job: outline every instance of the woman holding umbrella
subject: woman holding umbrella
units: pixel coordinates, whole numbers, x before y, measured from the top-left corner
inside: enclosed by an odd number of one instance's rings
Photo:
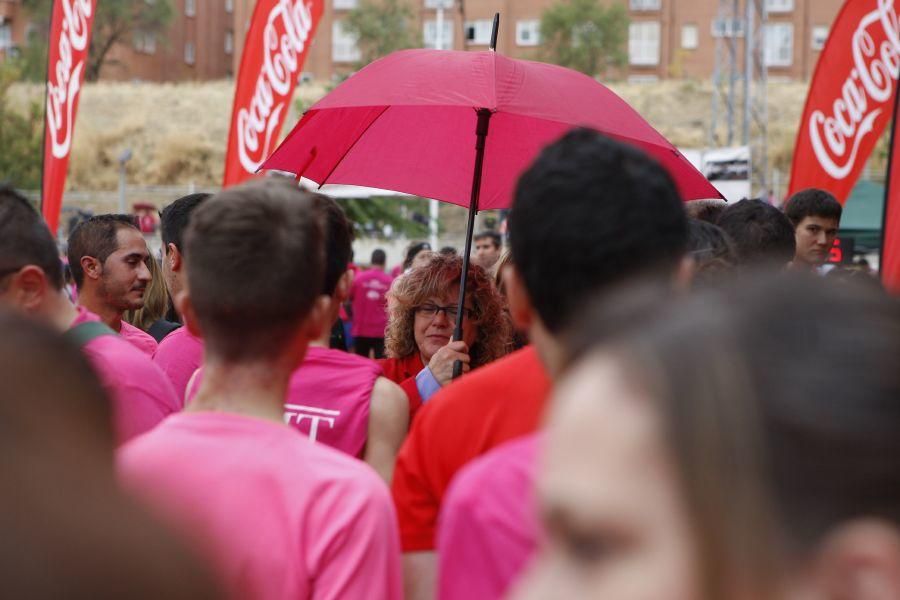
[[[396,280],[388,295],[389,318],[385,338],[385,347],[388,358],[382,361],[385,376],[401,385],[409,397],[411,419],[423,402],[452,379],[453,362],[462,360],[464,373],[494,360],[509,352],[510,324],[503,310],[503,301],[488,274],[479,266],[469,265],[465,306],[458,307],[459,282],[462,269],[462,258],[435,254],[427,264]],[[452,340],[454,327],[461,310],[464,314],[462,340]]]

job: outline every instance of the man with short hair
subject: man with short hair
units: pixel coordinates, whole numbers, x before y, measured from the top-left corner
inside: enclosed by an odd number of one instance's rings
[[[502,239],[499,233],[489,230],[474,235],[474,245],[473,262],[486,270],[490,270],[496,262],[500,259],[502,248]]]
[[[802,268],[812,269],[822,266],[828,259],[839,229],[842,212],[842,206],[832,194],[820,189],[810,188],[798,192],[789,198],[784,209],[786,215],[794,227],[796,247],[793,265]]]
[[[384,339],[387,320],[385,295],[390,288],[393,278],[385,272],[386,256],[385,251],[379,248],[372,251],[370,268],[356,277],[352,284],[349,297],[352,310],[352,335],[354,339],[354,349],[357,355],[379,359],[384,358]]]
[[[16,309],[55,328],[77,343],[96,371],[109,395],[112,406],[117,442],[121,443],[152,428],[178,408],[174,392],[165,376],[146,355],[102,324],[100,318],[82,306],[74,307],[63,291],[62,268],[54,240],[41,217],[20,194],[9,188],[0,187],[0,304]]]
[[[722,211],[716,224],[728,234],[734,242],[739,266],[744,267],[765,267],[784,268],[793,260],[796,246],[794,230],[788,218],[778,209],[762,200],[754,199],[745,199],[729,206]]]
[[[184,233],[188,226],[191,214],[212,195],[205,193],[196,193],[179,198],[163,209],[160,216],[161,235],[165,250],[163,259],[162,270],[170,296],[174,303],[186,284],[185,277]],[[184,405],[186,386],[194,372],[201,366],[203,353],[202,341],[186,327],[181,327],[171,333],[161,341],[153,359],[171,380],[181,404]]]
[[[78,291],[78,303],[98,315],[104,323],[138,348],[152,357],[158,345],[153,337],[123,320],[124,311],[143,308],[146,289],[152,278],[147,262],[151,259],[146,243],[132,216],[119,214],[105,214],[92,217],[76,226],[69,236],[67,253],[71,272]]]
[[[185,241],[188,285],[179,296],[179,309],[187,326],[203,336],[205,348],[203,381],[185,410],[121,449],[118,466],[124,483],[185,531],[218,568],[229,597],[265,600],[288,598],[352,598],[393,599],[402,597],[395,518],[385,485],[368,465],[323,445],[311,443],[284,422],[284,403],[290,377],[305,355],[310,340],[318,339],[327,325],[329,299],[321,294],[324,266],[322,228],[309,196],[290,181],[266,179],[224,189],[192,213]]]
[[[408,599],[430,598],[435,588],[435,534],[439,513],[450,481],[466,463],[504,442],[536,431],[562,354],[561,332],[578,320],[582,307],[596,294],[629,280],[647,277],[670,282],[686,277],[687,221],[682,202],[670,177],[659,165],[638,150],[589,130],[577,129],[546,148],[518,181],[509,224],[512,264],[503,271],[511,316],[518,327],[528,332],[532,345],[482,368],[440,390],[418,414],[398,457],[392,488],[400,523]],[[440,578],[465,584],[470,574],[449,567]],[[484,505],[493,515],[510,514],[504,506]],[[481,561],[481,570],[496,567],[495,555]],[[502,471],[495,471],[497,486],[510,480]]]

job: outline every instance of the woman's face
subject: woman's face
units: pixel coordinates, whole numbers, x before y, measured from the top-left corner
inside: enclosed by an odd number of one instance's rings
[[[434,253],[429,248],[422,248],[414,257],[410,265],[410,269],[415,269],[424,266],[428,264]]]
[[[443,310],[432,316],[423,315],[416,311],[414,318],[414,338],[423,360],[427,364],[431,359],[435,352],[449,343],[455,328],[456,321]],[[435,296],[428,299],[422,304],[429,304],[442,307],[456,307],[458,301],[459,285],[453,285],[441,296]],[[466,317],[463,321],[463,339],[470,349],[476,340],[478,333],[478,325],[471,319]],[[471,299],[467,299],[466,308],[472,309],[473,305]]]
[[[694,600],[701,597],[697,554],[680,488],[662,436],[661,424],[651,402],[625,380],[618,366],[609,358],[588,360],[559,383],[548,429],[548,441],[538,484],[543,526],[547,535],[539,556],[519,589],[518,599],[537,599]]]

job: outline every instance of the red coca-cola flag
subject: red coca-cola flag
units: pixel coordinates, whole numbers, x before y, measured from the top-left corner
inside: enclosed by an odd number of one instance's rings
[[[95,8],[95,0],[54,0],[52,11],[48,55],[48,64],[41,204],[43,216],[54,236],[57,230],[79,99],[86,68]]]
[[[900,103],[895,102],[894,113],[894,122],[891,137],[891,145],[886,187],[881,253],[879,269],[882,281],[886,289],[896,295],[900,294],[900,152],[898,148],[900,141],[897,118],[900,113]]]
[[[893,101],[900,63],[900,28],[893,0],[847,0],[837,16],[817,65],[799,128],[793,159],[789,194],[811,187],[828,190],[842,203],[846,200],[877,140],[892,117]]]
[[[258,0],[246,38],[236,87],[224,169],[223,187],[239,183],[253,175],[275,147],[309,46],[323,11],[323,0]]]

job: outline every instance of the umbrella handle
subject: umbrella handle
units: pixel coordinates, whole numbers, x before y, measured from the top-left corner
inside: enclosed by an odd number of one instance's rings
[[[456,379],[462,375],[463,369],[463,363],[459,360],[455,360],[453,366],[452,379]]]

